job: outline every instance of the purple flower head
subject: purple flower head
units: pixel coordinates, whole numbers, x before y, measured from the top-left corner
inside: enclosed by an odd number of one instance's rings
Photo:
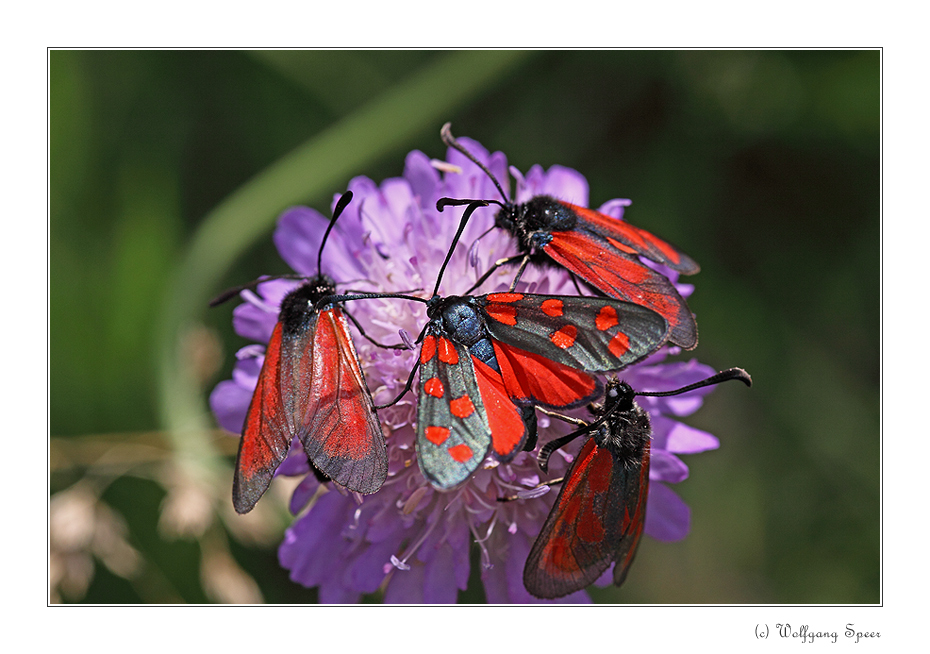
[[[538,603],[522,586],[525,559],[557,495],[533,489],[541,480],[534,453],[521,453],[505,465],[489,459],[470,479],[451,491],[439,492],[422,476],[416,460],[416,392],[379,412],[387,443],[389,462],[388,477],[379,492],[363,497],[317,481],[298,447],[277,472],[305,477],[292,496],[291,511],[299,517],[287,531],[278,554],[293,581],[319,589],[320,602],[350,603],[381,589],[385,603],[453,603],[468,582],[472,544],[480,550],[481,577],[488,603]],[[360,176],[348,184],[355,197],[337,223],[322,254],[322,271],[337,281],[337,288],[377,292],[431,292],[464,209],[449,207],[438,213],[435,202],[442,197],[501,199],[485,172],[452,148],[445,162],[434,162],[418,150],[408,154],[403,176],[377,183]],[[717,448],[716,437],[682,424],[671,416],[689,415],[699,407],[707,388],[678,397],[644,397],[637,400],[650,414],[654,432],[645,533],[666,542],[687,536],[690,510],[667,485],[685,480],[689,469],[677,456]],[[438,293],[443,296],[464,294],[495,261],[518,253],[514,239],[502,229],[493,229],[495,207],[476,210],[448,264]],[[513,200],[521,202],[543,193],[587,207],[588,183],[578,172],[555,165],[547,171],[536,165],[525,175],[509,167],[502,152],[490,154],[477,141],[459,140],[501,180],[514,179]],[[427,321],[424,304],[385,298],[350,302],[345,305],[372,338],[382,343],[409,342]],[[282,214],[273,239],[285,261],[300,274],[315,275],[318,248],[328,219],[311,208],[295,207]],[[211,395],[210,403],[221,427],[238,434],[263,360],[263,348],[251,344],[239,351],[232,379],[220,383]],[[376,405],[387,403],[401,391],[416,360],[417,351],[381,349],[355,333],[355,345]],[[274,279],[241,294],[245,302],[234,310],[234,326],[238,334],[257,342],[267,342],[275,324],[281,299],[298,282]],[[671,390],[709,376],[714,370],[695,361],[667,363],[664,357],[679,350],[666,348],[620,374],[636,390]],[[569,274],[560,268],[527,267],[518,290],[546,294],[577,295]],[[508,290],[514,270],[506,267],[494,272],[479,293]],[[568,433],[568,426],[539,413],[540,442]],[[564,473],[579,443],[552,454],[548,479]],[[620,219],[627,200],[612,200],[600,209]],[[581,590],[557,601],[589,602],[588,594]],[[522,499],[499,503],[498,498],[519,495]]]

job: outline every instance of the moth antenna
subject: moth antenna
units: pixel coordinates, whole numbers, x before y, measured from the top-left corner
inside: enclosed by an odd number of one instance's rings
[[[325,296],[316,301],[313,308],[314,312],[318,311],[323,307],[330,304],[341,303],[352,300],[386,298],[393,298],[410,300],[428,304],[428,300],[420,297],[398,293],[359,293],[355,294],[337,294]]]
[[[634,395],[641,396],[651,396],[655,397],[664,396],[669,396],[681,394],[700,388],[721,383],[725,381],[734,380],[738,380],[751,387],[752,381],[750,376],[745,370],[738,368],[731,368],[720,372],[706,379],[672,391],[658,392],[634,392]]]
[[[471,200],[461,218],[460,224],[454,237],[452,243],[439,272],[433,292],[433,298],[437,295],[444,272],[449,262],[457,244],[466,225],[471,216],[477,208],[488,206],[488,201],[480,200]]]
[[[292,273],[272,276],[265,276],[243,285],[229,288],[210,300],[209,307],[215,307],[221,305],[245,290],[254,290],[262,282],[278,279],[307,279],[305,275]],[[333,215],[325,232],[318,253],[317,266],[318,274],[321,273],[322,250],[336,221],[354,197],[352,191],[347,191],[339,199],[333,211]]]
[[[209,301],[209,307],[215,307],[221,305],[245,290],[255,290],[259,284],[278,279],[304,279],[305,275],[292,273],[270,276],[264,276],[245,284],[227,289]]]
[[[317,268],[319,275],[322,272],[321,265],[323,249],[332,230],[337,220],[351,201],[353,197],[353,191],[347,190],[339,199],[333,211],[332,217],[322,239],[318,253]]]
[[[446,145],[455,149],[461,153],[480,168],[491,180],[505,202],[509,203],[510,201],[496,177],[492,174],[490,170],[471,153],[455,139],[451,132],[451,123],[446,123],[441,129],[441,138]]]

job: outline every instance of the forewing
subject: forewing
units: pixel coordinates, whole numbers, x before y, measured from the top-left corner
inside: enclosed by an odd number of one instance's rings
[[[648,442],[641,462],[624,465],[605,448],[597,446],[594,438],[589,438],[571,466],[555,503],[529,554],[524,571],[524,583],[528,591],[538,597],[550,599],[560,597],[582,589],[591,584],[615,561],[614,583],[618,585],[624,581],[642,535],[645,517],[645,502],[648,490]]]
[[[491,428],[476,376],[473,360],[468,348],[449,339],[436,328],[429,325],[421,347],[417,427],[417,455],[421,470],[434,486],[443,490],[453,488],[469,477],[482,464],[491,444]]]
[[[611,500],[610,493],[612,478],[613,457],[606,449],[597,447],[593,438],[589,438],[571,466],[554,505],[532,547],[524,568],[524,584],[527,590],[536,597],[551,599],[558,598],[584,588],[594,582],[610,565],[614,549],[608,539],[608,530],[605,524],[606,508]]]
[[[247,413],[236,461],[233,484],[233,501],[236,511],[243,514],[249,512],[267,489],[277,468],[287,455],[290,443],[295,433],[286,405],[291,389],[288,381],[280,382],[280,364],[282,357],[282,326],[280,322],[275,326],[265,354],[265,359]]]
[[[565,366],[591,373],[600,373],[622,369],[644,358],[655,351],[666,341],[669,328],[664,318],[653,311],[631,303],[593,296],[556,296],[513,293],[498,293],[484,296],[483,301],[489,333],[498,341],[544,357]]]
[[[643,256],[653,261],[664,265],[683,274],[690,275],[699,272],[700,268],[696,262],[677,248],[647,231],[624,221],[585,207],[565,203],[579,216],[579,222],[576,228],[601,235],[617,249],[630,254]]]
[[[624,501],[616,503],[611,507],[612,513],[608,519],[610,523],[620,525],[619,543],[616,548],[613,558],[615,565],[613,572],[614,584],[618,586],[623,583],[636,554],[638,546],[644,531],[649,478],[650,456],[650,442],[647,438],[644,445],[643,456],[638,465],[627,466],[616,481]]]
[[[669,340],[685,349],[691,349],[697,345],[697,327],[693,316],[685,301],[669,279],[645,265],[636,257],[615,247],[606,238],[592,232],[577,229],[571,231],[553,232],[550,240],[543,248],[548,256],[608,296],[648,308],[660,314],[669,324]]]
[[[384,436],[348,328],[346,317],[339,308],[331,308],[319,314],[313,334],[313,346],[309,354],[309,374],[305,382],[305,392],[298,415],[302,417],[298,434],[310,460],[324,474],[345,487],[363,494],[375,493],[387,477],[387,456]]]

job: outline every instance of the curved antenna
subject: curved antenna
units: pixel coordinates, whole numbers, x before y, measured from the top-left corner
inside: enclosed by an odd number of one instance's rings
[[[654,397],[678,395],[699,388],[712,385],[731,380],[738,380],[749,386],[753,383],[750,376],[745,370],[738,368],[731,368],[720,372],[706,379],[672,391],[658,392],[634,392],[634,395],[641,396],[652,396]]]
[[[488,206],[489,202],[482,200],[471,200],[462,216],[460,223],[452,243],[439,272],[432,296],[434,297],[438,294],[438,290],[445,270],[449,262],[457,244],[466,225],[471,216],[477,208]],[[440,204],[443,200],[437,201],[437,210],[442,211]]]
[[[370,300],[376,298],[397,298],[403,300],[411,300],[425,304],[429,304],[429,300],[413,295],[405,295],[402,293],[353,293],[349,295],[325,295],[313,303],[313,310],[317,311],[329,304],[335,304],[338,302],[347,302],[350,300]]]
[[[323,249],[327,241],[328,237],[334,226],[337,220],[351,201],[353,197],[353,191],[347,190],[338,200],[334,209],[332,217],[322,239],[318,253],[317,264],[318,276],[322,272],[321,267],[322,255]]]
[[[616,401],[612,407],[596,420],[564,436],[548,442],[541,448],[537,458],[538,465],[543,472],[548,472],[548,461],[553,451],[562,447],[581,435],[591,432],[601,425],[625,403]],[[703,380],[672,391],[658,392],[634,392],[634,396],[668,396],[682,394],[700,388],[731,380],[739,380],[751,387],[751,377],[745,370],[738,368],[731,368]]]
[[[264,276],[245,284],[227,289],[209,301],[209,307],[215,307],[221,305],[245,290],[255,290],[260,283],[277,279],[307,279],[306,275],[294,273],[269,276]],[[354,197],[352,191],[346,191],[337,202],[333,211],[333,215],[325,232],[319,248],[317,262],[317,272],[321,273],[322,250],[336,221]]]
[[[304,275],[297,273],[284,274],[271,276],[264,276],[246,284],[227,289],[209,301],[209,307],[219,306],[237,295],[242,291],[256,289],[259,284],[269,281],[279,279],[306,279]]]
[[[441,138],[446,145],[453,148],[461,153],[482,170],[490,178],[505,202],[509,203],[510,201],[496,177],[492,174],[488,168],[455,139],[451,132],[451,123],[445,123],[441,129]]]

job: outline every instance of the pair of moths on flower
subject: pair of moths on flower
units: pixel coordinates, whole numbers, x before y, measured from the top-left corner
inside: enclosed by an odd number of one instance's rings
[[[453,490],[469,479],[489,456],[502,465],[537,447],[537,409],[579,427],[572,434],[545,444],[539,451],[539,468],[545,473],[550,454],[577,436],[590,435],[563,478],[545,482],[562,488],[527,558],[522,581],[536,598],[559,598],[589,586],[614,563],[613,580],[618,586],[625,578],[643,532],[648,491],[651,429],[648,414],[635,403],[634,395],[671,395],[733,378],[749,383],[746,373],[735,368],[673,392],[639,393],[615,378],[605,384],[596,375],[618,371],[643,360],[667,343],[691,350],[698,342],[694,317],[671,281],[642,259],[686,275],[698,272],[698,265],[670,244],[624,221],[543,194],[523,203],[512,203],[492,172],[455,139],[445,126],[442,139],[487,174],[503,200],[442,198],[436,207],[466,206],[430,298],[401,293],[347,292],[337,296],[335,282],[321,271],[325,235],[317,255],[316,273],[284,297],[245,418],[233,485],[234,506],[239,513],[249,512],[264,493],[296,437],[319,474],[358,494],[375,494],[387,478],[389,461],[380,421],[351,336],[349,320],[371,341],[383,348],[404,348],[413,344],[383,345],[371,339],[345,306],[347,302],[387,298],[425,303],[428,320],[418,338],[420,354],[397,401],[409,390],[419,369],[416,450],[420,471],[438,491]],[[490,203],[499,205],[494,225],[515,237],[518,253],[491,266],[465,295],[441,297],[438,293],[443,272],[472,213]],[[516,290],[528,265],[561,266],[595,291],[595,295],[543,295]],[[519,265],[508,292],[471,295],[498,267]],[[557,413],[589,404],[603,396],[602,405],[591,405],[594,420],[590,423]],[[353,198],[349,191],[337,202],[326,235]]]

